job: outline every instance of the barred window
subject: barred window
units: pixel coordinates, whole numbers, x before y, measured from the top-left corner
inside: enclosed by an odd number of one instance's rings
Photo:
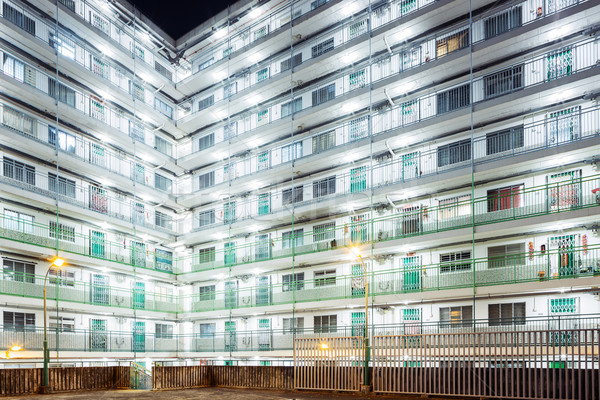
[[[209,107],[213,105],[214,103],[214,95],[212,95],[208,97],[200,100],[198,102],[198,111],[200,111]]]
[[[282,191],[282,204],[285,205],[301,202],[303,201],[303,186],[297,186],[297,187],[286,189]]]
[[[469,270],[471,269],[472,262],[471,257],[471,251],[463,251],[461,252],[457,252],[442,254],[440,254],[440,273],[449,272]]]
[[[316,198],[336,193],[336,176],[332,176],[327,178],[316,181],[313,182],[313,198]]]
[[[210,133],[209,135],[204,136],[200,138],[199,139],[198,144],[199,142],[199,151],[209,148],[213,146],[214,146],[214,133]]]
[[[198,216],[198,222],[200,227],[206,226],[210,225],[215,224],[215,211],[213,210],[207,210],[209,211],[204,211],[199,213]]]
[[[335,222],[323,223],[325,224],[315,225],[313,228],[313,242],[316,242],[335,239]]]
[[[323,103],[335,98],[335,82],[329,85],[318,89],[312,92],[312,106],[316,106]]]
[[[202,189],[214,186],[214,171],[211,171],[211,172],[201,175],[198,177],[199,185],[199,189]]]
[[[336,130],[332,130],[315,136],[312,139],[312,153],[315,154],[326,151],[336,146]]]
[[[314,58],[326,53],[334,49],[334,38],[330,38],[326,40],[317,44],[317,45],[313,46],[311,50],[312,54],[312,58]]]

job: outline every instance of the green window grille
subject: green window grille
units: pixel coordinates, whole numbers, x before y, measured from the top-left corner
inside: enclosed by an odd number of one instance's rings
[[[140,84],[132,81],[131,84],[131,94],[133,95],[134,99],[136,99],[143,102],[145,101],[145,88]]]
[[[266,193],[264,194],[260,194],[258,197],[258,214],[261,215],[266,215],[270,213],[270,193]]]
[[[550,314],[575,314],[577,311],[577,303],[576,298],[562,298],[558,299],[550,299]]]
[[[95,351],[106,351],[107,349],[106,320],[94,319],[90,319],[90,350]]]
[[[421,272],[420,257],[416,256],[406,257],[402,258],[403,270],[403,291],[415,291],[421,289]]]
[[[105,108],[103,104],[98,100],[90,99],[91,104],[91,108],[90,113],[93,118],[103,121],[105,120]]]
[[[136,309],[145,309],[145,283],[143,282],[134,282],[133,291],[133,308]]]
[[[257,82],[260,82],[265,80],[269,78],[269,68],[267,67],[268,68],[264,68],[258,71],[257,71],[256,75],[257,79]]]
[[[136,352],[145,352],[146,349],[145,344],[145,322],[135,322],[133,328],[133,350]]]
[[[236,218],[236,203],[234,202],[224,203],[223,212],[224,224],[230,224],[235,222]]]
[[[403,309],[403,321],[421,321],[421,310],[417,308],[412,308],[408,309]]]
[[[105,258],[105,235],[103,232],[95,231],[90,231],[90,255],[94,257]]]
[[[236,332],[236,325],[235,321],[225,321],[225,351],[236,351],[237,347]]]
[[[351,292],[353,297],[365,297],[365,280],[364,282],[365,277],[364,270],[362,264],[353,264],[351,268],[352,273]]]
[[[580,118],[579,107],[574,107],[554,112],[549,114],[547,123],[548,139],[550,145],[557,145],[577,139],[580,131]]]
[[[576,259],[578,253],[575,249],[577,243],[576,242],[578,237],[574,235],[566,235],[550,238],[551,247],[552,249],[555,244],[558,249],[557,253],[549,256],[556,258],[550,261],[553,267],[553,275],[554,277],[558,271],[558,276],[571,276],[577,274],[578,270],[578,263]]]
[[[417,6],[417,4],[416,0],[402,0],[400,3],[400,7],[401,13],[402,15],[408,13],[409,13],[415,10]]]
[[[261,360],[260,362],[260,366],[271,366],[271,361],[265,360]]]
[[[569,49],[562,50],[550,53],[546,58],[547,62],[547,79],[551,80],[566,76],[571,75],[573,71],[573,51]]]
[[[351,324],[352,336],[364,336],[365,332],[365,312],[352,312],[351,317]]]
[[[401,156],[402,160],[402,178],[405,180],[418,178],[419,174],[419,152],[414,152],[407,154]]]
[[[225,58],[232,54],[233,49],[232,47],[228,47],[222,51],[222,58]]]
[[[350,234],[352,243],[356,244],[359,243],[363,243],[367,241],[367,228],[366,215],[362,215],[350,216],[351,228]]]
[[[266,110],[259,111],[257,114],[257,123],[261,125],[269,122],[269,109],[264,109]]]
[[[132,261],[134,266],[141,267],[146,267],[146,251],[145,244],[143,243],[133,241],[131,242],[132,246],[131,248],[132,254]]]
[[[271,323],[270,319],[260,319],[258,325],[259,329],[258,336],[258,340],[259,350],[264,351],[271,350]]]
[[[355,89],[364,87],[366,83],[366,76],[365,69],[349,74],[349,90],[353,90]]]
[[[95,144],[91,144],[91,162],[97,165],[102,166],[106,166],[105,148],[104,150],[104,148],[100,146]]]
[[[237,263],[236,262],[236,255],[235,242],[224,243],[224,261],[225,265],[229,265]]]
[[[105,62],[98,58],[94,56],[92,56],[92,71],[96,74],[100,76],[105,79],[108,79],[109,76],[108,71],[109,71],[108,66]]]
[[[91,300],[93,304],[109,304],[110,294],[109,280],[108,276],[104,275],[96,274],[92,274]]]
[[[350,170],[350,189],[351,193],[360,192],[366,190],[367,185],[366,174],[366,166],[358,167]]]
[[[135,45],[135,49],[134,52],[136,56],[142,60],[146,59],[145,58],[145,49],[142,48],[142,47]]]
[[[145,166],[140,164],[136,163],[134,167],[134,180],[139,183],[145,183]]]
[[[268,31],[268,25],[265,25],[254,32],[254,41],[255,41],[267,35]]]
[[[363,20],[352,24],[348,27],[348,31],[349,39],[353,39],[363,34],[367,31],[367,20]]]
[[[270,152],[266,151],[257,155],[257,170],[260,171],[268,169],[270,166],[270,160],[269,153]]]

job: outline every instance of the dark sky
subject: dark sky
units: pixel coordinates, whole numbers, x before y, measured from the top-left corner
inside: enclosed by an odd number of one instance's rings
[[[177,39],[214,15],[227,8],[228,4],[233,4],[236,0],[128,0],[132,4],[157,25],[170,35],[172,38]]]

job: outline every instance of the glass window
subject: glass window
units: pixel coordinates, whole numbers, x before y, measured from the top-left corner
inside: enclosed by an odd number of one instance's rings
[[[471,251],[463,251],[461,252],[457,252],[442,254],[440,254],[440,273],[449,272],[469,270],[471,269],[472,262],[471,257]]]
[[[304,272],[299,273],[283,275],[282,278],[283,283],[282,290],[284,292],[298,290],[304,290]]]
[[[314,316],[314,333],[335,333],[337,330],[337,315],[326,315],[322,316]]]

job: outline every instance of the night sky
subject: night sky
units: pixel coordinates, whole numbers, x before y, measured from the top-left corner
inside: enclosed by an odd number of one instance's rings
[[[139,10],[174,39],[177,39],[214,15],[227,8],[228,4],[233,4],[235,0],[128,0]]]

